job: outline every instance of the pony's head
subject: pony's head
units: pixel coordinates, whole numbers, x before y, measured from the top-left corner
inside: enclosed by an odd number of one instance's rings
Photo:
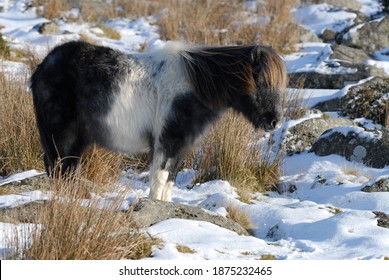
[[[287,76],[284,64],[280,56],[271,47],[255,46],[233,46],[231,47],[210,47],[199,50],[186,52],[184,56],[189,76],[194,88],[195,93],[203,104],[212,109],[231,107],[242,114],[252,123],[255,128],[261,128],[266,131],[270,131],[276,129],[282,118],[282,95],[286,86],[287,80]]]
[[[240,94],[235,94],[231,96],[234,101],[231,105],[233,108],[240,112],[253,124],[255,128],[262,128],[266,131],[271,131],[278,127],[282,118],[282,99],[287,81],[287,77],[285,67],[283,62],[279,55],[270,47],[262,47],[256,46],[252,48],[249,60],[251,64],[245,63],[244,76],[246,79],[247,91]]]

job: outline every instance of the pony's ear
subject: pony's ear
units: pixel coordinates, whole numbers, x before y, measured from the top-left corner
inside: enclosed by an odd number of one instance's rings
[[[254,46],[252,50],[250,56],[251,62],[253,66],[257,65],[261,57],[261,51],[259,46]]]

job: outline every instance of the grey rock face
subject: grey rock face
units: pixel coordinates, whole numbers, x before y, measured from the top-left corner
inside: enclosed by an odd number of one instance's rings
[[[327,117],[309,119],[298,124],[289,129],[286,135],[285,142],[286,152],[290,155],[297,152],[301,152],[311,149],[312,145],[317,139],[321,134],[329,129],[339,126],[354,125],[352,121],[348,119],[328,117]]]
[[[382,212],[376,211],[372,212],[376,215],[377,221],[377,225],[384,228],[389,228],[389,216]]]
[[[340,155],[351,161],[361,162],[369,166],[376,168],[382,168],[389,164],[389,131],[383,128],[382,132],[368,132],[361,128],[349,128],[349,130],[346,134],[347,127],[343,127],[344,132],[334,129],[325,132],[312,146],[312,151],[319,156],[334,154]]]
[[[389,47],[389,16],[385,16],[385,17],[365,23],[363,23],[352,28],[343,36],[342,44],[361,49],[365,50],[368,53],[372,53],[379,50]]]
[[[367,192],[389,192],[389,177],[385,177],[387,178],[381,178],[376,181],[375,182],[366,184],[366,186],[362,188],[362,191]]]
[[[376,77],[364,83],[350,88],[347,93],[342,99],[342,110],[343,114],[352,118],[358,118],[363,117],[370,119],[379,124],[385,125],[386,113],[386,104],[389,99],[389,78],[384,78]]]
[[[145,199],[142,199],[134,205],[133,214],[133,219],[137,226],[142,227],[147,227],[164,220],[175,218],[203,221],[209,222],[230,230],[242,235],[248,235],[248,232],[238,224],[222,216],[207,212],[201,208],[176,203]]]
[[[301,81],[303,81],[303,88],[326,89],[340,89],[351,83],[356,83],[361,80],[372,76],[387,77],[387,75],[385,71],[372,65],[368,65],[361,63],[350,63],[345,61],[330,60],[328,63],[329,67],[337,67],[341,66],[353,70],[348,73],[343,73],[325,74],[314,72],[309,72],[289,73],[289,87],[297,87],[301,85]]]
[[[51,35],[56,34],[59,32],[59,28],[57,23],[53,21],[50,22],[44,23],[43,23],[38,26],[38,32],[44,35]]]
[[[331,46],[333,53],[330,58],[333,59],[344,61],[349,63],[356,64],[362,63],[370,58],[363,50],[359,49],[357,49],[342,45],[336,45],[336,44]]]

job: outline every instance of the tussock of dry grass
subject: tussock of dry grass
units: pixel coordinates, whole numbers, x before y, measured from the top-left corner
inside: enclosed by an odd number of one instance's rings
[[[199,182],[217,179],[227,180],[238,189],[241,200],[248,202],[251,200],[251,193],[256,192],[265,192],[276,186],[279,182],[281,171],[282,160],[283,156],[281,152],[273,156],[272,145],[268,145],[261,147],[256,147],[253,143],[261,137],[254,129],[250,123],[246,121],[243,117],[230,111],[224,115],[222,119],[215,124],[211,129],[201,145],[201,154],[197,155],[197,159],[196,166],[200,174],[198,180]]]
[[[107,259],[140,258],[151,255],[151,247],[155,242],[138,233],[134,228],[130,213],[124,213],[120,211],[124,195],[104,201],[101,197],[94,196],[91,200],[79,199],[84,196],[86,187],[91,193],[95,193],[94,185],[86,185],[82,172],[78,169],[72,177],[53,179],[52,199],[46,203],[35,206],[35,217],[30,217],[31,221],[39,222],[39,224],[29,224],[25,230],[18,235],[9,238],[10,242],[9,247],[13,248],[10,258],[22,258],[38,260],[51,260],[58,259],[62,260],[73,259],[81,260],[86,259]],[[26,243],[20,240],[15,240],[20,234],[25,237],[30,235]]]
[[[32,101],[32,97],[28,89],[28,77],[21,75],[17,77],[4,74],[3,70],[0,70],[0,162],[0,174],[5,175],[18,170],[39,169],[44,169],[43,165],[42,154],[38,132],[36,126],[35,118]]]
[[[290,12],[293,6],[297,4],[299,0],[264,1],[255,12],[246,11],[241,0],[221,1],[205,0],[195,1],[165,0],[143,1],[139,0],[129,1],[122,0],[106,1],[96,1],[90,0],[84,1],[36,0],[35,5],[43,8],[41,14],[47,18],[55,18],[60,16],[61,12],[73,8],[79,8],[82,20],[89,22],[103,22],[112,18],[123,17],[135,19],[144,16],[157,15],[162,38],[166,40],[183,40],[190,43],[214,45],[253,44],[270,45],[282,52],[291,50],[298,39],[295,33],[295,28]],[[259,15],[261,20],[251,20]]]
[[[239,224],[251,234],[253,234],[254,225],[251,221],[248,215],[243,211],[239,208],[233,205],[228,205],[226,209],[228,213],[227,219],[228,218],[234,221]]]

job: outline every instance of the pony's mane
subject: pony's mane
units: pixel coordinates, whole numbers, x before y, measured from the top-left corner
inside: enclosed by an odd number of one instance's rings
[[[255,93],[257,88],[276,89],[285,88],[287,78],[285,67],[283,62],[279,55],[270,47],[258,46],[227,46],[225,47],[201,47],[180,51],[181,56],[182,56],[188,77],[193,86],[195,95],[206,105],[211,108],[219,108],[227,103],[230,96],[235,93],[246,95]]]

